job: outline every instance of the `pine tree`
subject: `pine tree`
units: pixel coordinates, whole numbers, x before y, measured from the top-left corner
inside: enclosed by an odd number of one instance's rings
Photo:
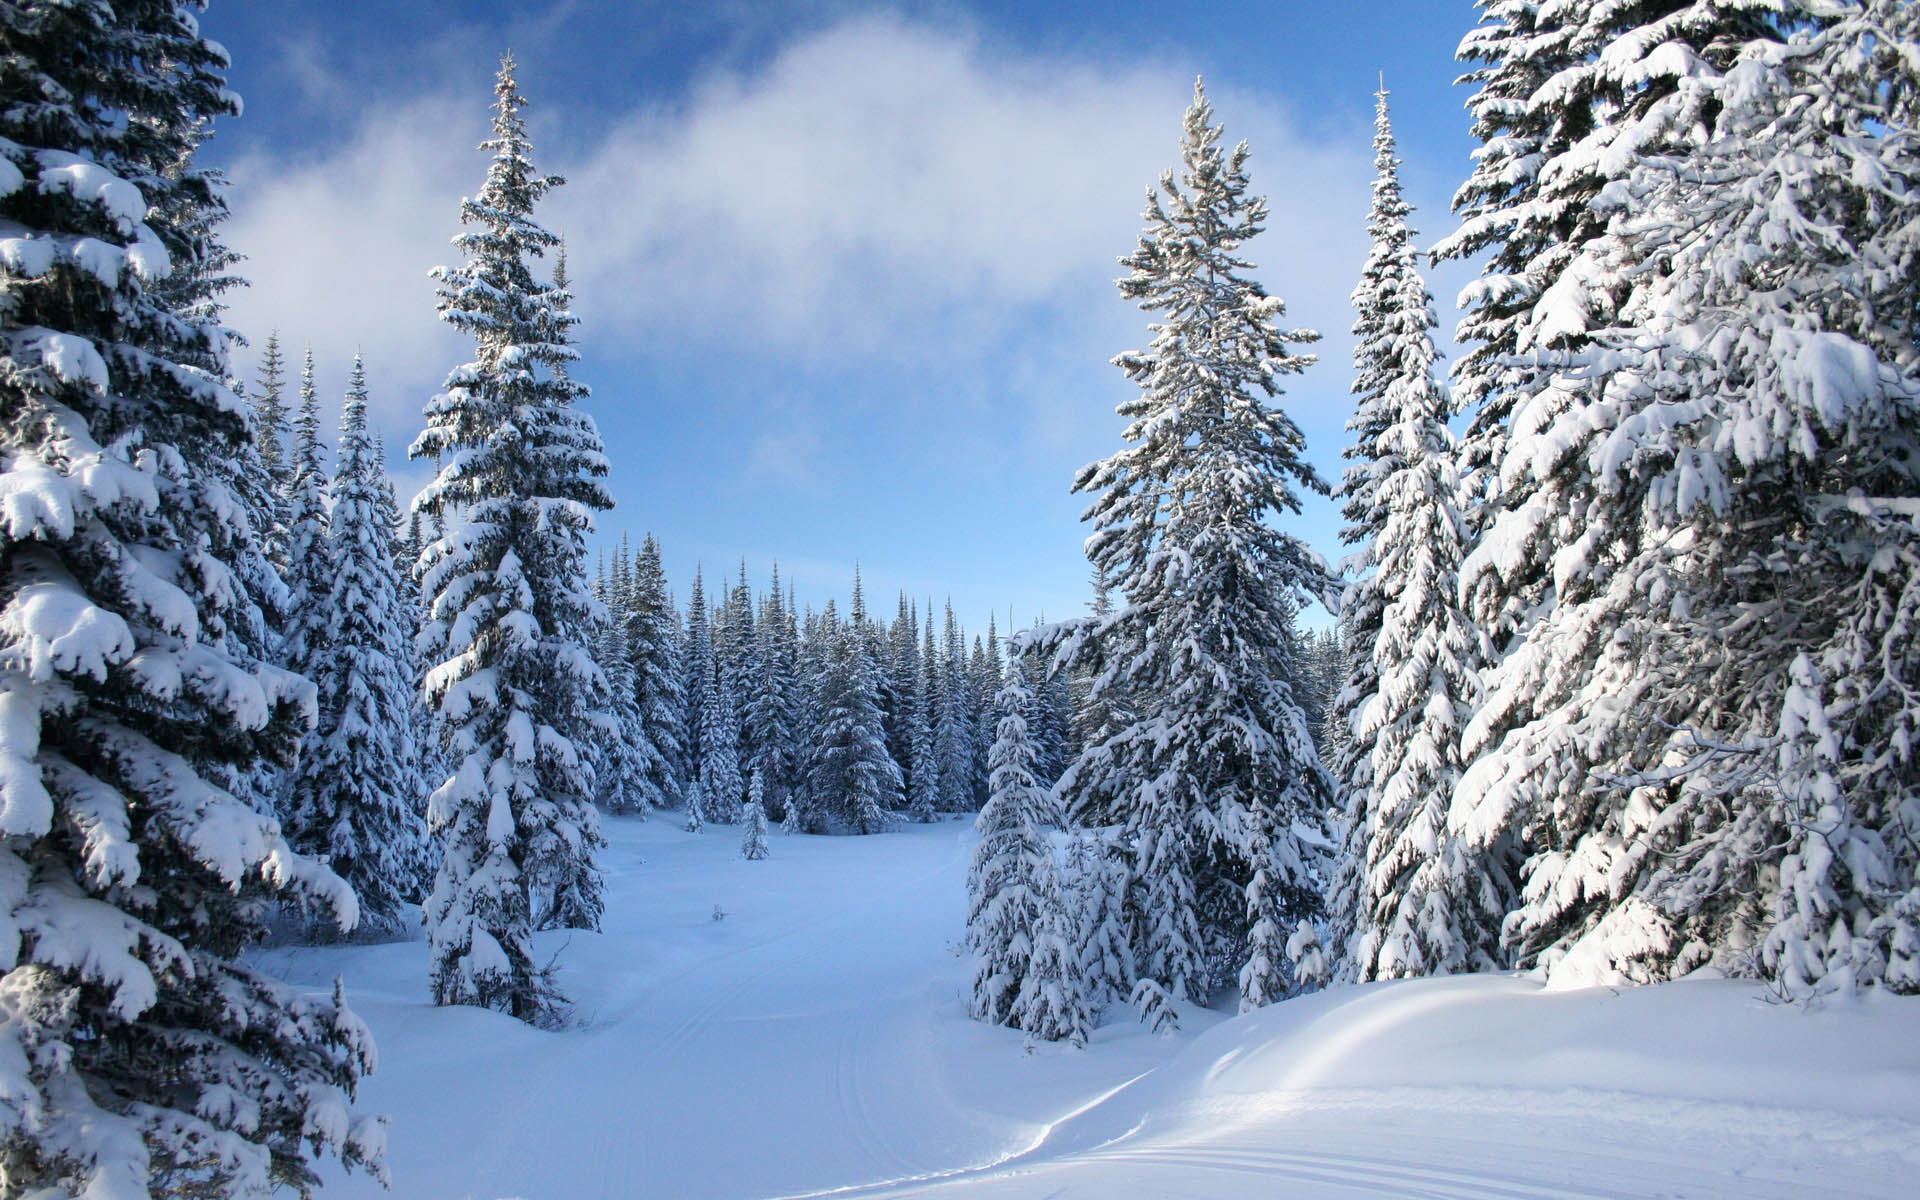
[[[531,218],[535,203],[560,180],[534,174],[521,109],[524,104],[509,55],[497,78],[492,162],[479,196],[462,204],[464,267],[439,269],[442,319],[476,338],[477,360],[455,369],[427,409],[428,424],[411,451],[444,464],[415,504],[440,520],[440,532],[424,553],[424,584],[431,601],[422,641],[437,661],[427,686],[449,735],[455,773],[433,795],[430,812],[445,853],[428,906],[435,1002],[480,1004],[538,1024],[557,1020],[562,1002],[545,969],[533,963],[529,940],[535,925],[596,926],[601,904],[593,859],[601,841],[591,803],[594,780],[581,744],[605,703],[605,682],[586,647],[592,601],[586,584],[584,538],[593,517],[612,503],[595,479],[607,471],[598,433],[573,403],[586,390],[553,369],[575,357],[566,341],[574,319],[551,289],[535,281],[529,262],[557,241]]]
[[[1706,133],[1715,109],[1662,106],[1694,71],[1724,66],[1740,43],[1775,37],[1776,0],[1640,0],[1580,6],[1542,6],[1535,0],[1478,0],[1483,22],[1463,39],[1457,56],[1479,64],[1460,80],[1480,87],[1468,105],[1481,146],[1472,175],[1454,197],[1462,226],[1435,249],[1436,258],[1483,259],[1482,278],[1464,292],[1457,338],[1468,347],[1453,372],[1454,402],[1472,418],[1460,448],[1460,466],[1473,503],[1465,514],[1480,535],[1504,512],[1529,514],[1528,538],[1544,546],[1578,535],[1551,527],[1529,500],[1535,489],[1506,444],[1513,429],[1549,429],[1566,410],[1559,365],[1617,319],[1626,281],[1615,271],[1572,270],[1582,248],[1603,238],[1606,218],[1594,201],[1629,172],[1637,156],[1696,140]],[[1475,614],[1496,645],[1528,627],[1551,575],[1529,561],[1524,575],[1509,569],[1497,596],[1483,588]]]
[[[1478,755],[1461,781],[1456,820],[1475,839],[1526,841],[1525,894],[1505,926],[1514,959],[1568,983],[1663,980],[1705,964],[1769,974],[1791,992],[1871,983],[1920,988],[1920,850],[1899,810],[1915,784],[1905,745],[1912,724],[1914,535],[1907,517],[1917,486],[1907,442],[1920,382],[1912,320],[1915,260],[1915,113],[1910,4],[1783,5],[1778,17],[1723,20],[1660,54],[1622,101],[1638,149],[1591,204],[1597,235],[1566,250],[1569,277],[1608,280],[1613,328],[1594,329],[1510,432],[1504,458],[1518,482],[1463,572],[1479,615],[1531,603],[1532,622],[1494,673],[1467,740]],[[1623,65],[1645,30],[1608,29]],[[1540,527],[1569,533],[1550,545],[1533,537]],[[1649,141],[1641,127],[1687,132]]]
[[[754,672],[750,681],[743,723],[751,730],[752,757],[746,765],[751,777],[758,776],[763,791],[762,802],[766,811],[785,817],[796,775],[794,674],[797,650],[776,565],[773,571],[771,589],[761,607],[755,627]]]
[[[809,787],[817,815],[829,815],[861,834],[885,831],[893,823],[887,812],[903,804],[900,771],[886,751],[883,719],[877,701],[876,669],[868,642],[858,634],[867,618],[861,583],[856,572],[851,622],[827,621],[826,659],[819,689],[818,725],[812,740],[814,750],[809,770]]]
[[[270,333],[263,348],[256,386],[253,393],[258,421],[256,434],[262,459],[273,481],[284,490],[289,477],[289,463],[284,440],[289,431],[287,408],[283,395],[285,366],[277,329]]]
[[[1109,617],[1074,623],[1056,659],[1094,667],[1096,693],[1116,683],[1139,703],[1139,715],[1084,751],[1059,785],[1071,809],[1119,814],[1139,858],[1139,973],[1171,998],[1197,999],[1236,977],[1249,952],[1246,891],[1259,871],[1287,923],[1316,911],[1321,883],[1315,850],[1331,794],[1295,694],[1299,668],[1291,617],[1306,597],[1329,592],[1332,578],[1304,543],[1273,528],[1269,516],[1299,510],[1293,486],[1326,489],[1302,456],[1299,428],[1261,397],[1277,395],[1277,376],[1300,371],[1312,360],[1289,349],[1318,335],[1274,326],[1284,307],[1249,277],[1235,249],[1261,229],[1266,203],[1247,194],[1246,145],[1224,153],[1199,84],[1186,118],[1181,181],[1168,172],[1148,197],[1147,226],[1120,290],[1147,309],[1163,312],[1150,349],[1114,359],[1142,393],[1120,406],[1131,446],[1079,472],[1074,489],[1094,494],[1088,552],[1098,574],[1119,586],[1126,603]]]
[[[323,462],[313,355],[308,349],[302,366],[299,413],[296,423],[286,501],[287,520],[285,581],[288,597],[288,618],[282,636],[280,662],[294,670],[311,676],[317,655],[323,654],[328,620],[324,600],[329,590],[325,545],[327,476]]]
[[[976,723],[973,700],[967,682],[963,635],[949,600],[946,606],[939,691],[934,719],[934,739],[940,779],[938,808],[947,812],[965,812],[975,810],[973,788]]]
[[[907,795],[913,795],[915,786],[912,775],[915,724],[919,715],[919,677],[917,616],[913,611],[903,590],[898,596],[896,616],[887,631],[885,657],[887,687],[884,695],[888,751],[890,755],[902,769]]]
[[[373,1055],[369,1034],[341,1001],[305,997],[239,962],[272,902],[328,908],[346,926],[356,914],[352,891],[322,865],[290,852],[277,827],[221,787],[289,751],[312,707],[312,686],[243,650],[262,619],[243,577],[258,542],[230,479],[250,440],[244,403],[226,387],[229,334],[190,295],[225,256],[215,234],[224,206],[211,175],[191,162],[208,122],[237,108],[222,79],[226,55],[199,37],[187,7],[151,0],[112,4],[7,6],[0,15],[7,51],[0,72],[0,212],[10,228],[0,319],[0,456],[9,500],[0,529],[0,708],[4,708],[0,872],[9,882],[7,972],[0,979],[0,1176],[9,1195],[270,1195],[278,1188],[309,1195],[318,1182],[309,1160],[325,1153],[378,1173],[384,1130],[347,1106]]]
[[[1458,603],[1458,573],[1466,545],[1446,394],[1434,377],[1433,303],[1417,268],[1385,87],[1376,94],[1376,180],[1368,226],[1373,245],[1356,292],[1356,413],[1348,426],[1357,436],[1341,491],[1349,523],[1344,537],[1361,545],[1351,564],[1370,573],[1349,584],[1342,603],[1342,634],[1355,648],[1333,719],[1348,732],[1337,768],[1346,797],[1347,837],[1334,903],[1335,945],[1343,951],[1347,977],[1363,980],[1491,968],[1497,962],[1499,925],[1512,890],[1503,873],[1447,832],[1447,809],[1462,768],[1460,744],[1481,660],[1475,632]],[[1267,930],[1277,945],[1287,927],[1274,919]]]
[[[414,735],[413,680],[405,647],[413,632],[402,625],[392,547],[393,524],[366,419],[367,393],[364,365],[356,355],[343,408],[336,471],[328,490],[326,541],[320,546],[330,591],[315,601],[329,617],[324,639],[315,649],[310,666],[318,689],[319,722],[307,737],[284,826],[295,850],[326,863],[355,889],[361,905],[360,929],[390,937],[411,923],[404,911],[408,900],[418,895],[423,831],[411,806],[419,783]]]
[[[830,672],[833,665],[821,619],[808,609],[799,626],[796,639],[796,781],[782,825],[785,832],[824,832],[832,798],[817,792],[821,723],[833,681]],[[828,618],[834,616],[833,604],[829,601]]]
[[[1077,958],[1065,945],[1069,920],[1050,849],[1036,822],[1045,802],[1031,771],[1034,755],[1026,724],[1032,695],[1018,672],[1011,672],[994,700],[999,719],[992,756],[993,768],[989,798],[977,820],[981,838],[975,849],[969,876],[968,946],[976,959],[970,1012],[974,1019],[1021,1028],[1037,1037],[1084,1042],[1088,1023]]]
[[[764,800],[764,778],[757,769],[752,776],[749,788],[749,800],[743,822],[742,858],[752,862],[767,859],[770,853],[767,841],[767,824]]]
[[[700,777],[703,759],[701,736],[708,696],[714,672],[710,617],[704,585],[702,568],[697,565],[684,618],[684,628],[680,635],[682,682],[685,711],[683,722],[686,777],[690,782]]]
[[[1071,892],[1083,990],[1089,1009],[1096,1015],[1110,1004],[1129,998],[1135,981],[1132,926],[1127,902],[1132,883],[1124,848],[1081,830],[1070,838],[1066,882]]]
[[[1093,1023],[1080,972],[1080,958],[1073,939],[1077,933],[1071,911],[1056,878],[1050,878],[1040,901],[1041,922],[1033,934],[1031,954],[1013,1008],[1011,1023],[1037,1040],[1066,1041],[1076,1047],[1085,1047]]]
[[[275,566],[285,570],[290,515],[287,504],[291,481],[290,464],[285,441],[290,431],[284,394],[285,364],[276,330],[269,333],[263,350],[256,384],[252,392],[255,412],[255,440],[265,473],[265,483],[273,498],[271,519],[257,531]]]
[[[644,815],[652,806],[648,752],[652,749],[641,717],[635,668],[629,633],[631,625],[628,612],[631,590],[624,564],[616,563],[616,573],[607,581],[602,599],[607,609],[604,619],[595,623],[594,656],[607,680],[609,699],[609,720],[598,741],[599,754],[596,766],[596,801],[607,813]]]
[[[930,621],[926,625],[925,652],[917,657],[916,682],[909,717],[909,816],[916,823],[930,823],[938,820],[940,785],[939,761],[935,746],[932,716],[936,700],[932,635]]]
[[[641,732],[645,744],[647,799],[654,807],[669,808],[681,805],[688,774],[689,753],[685,693],[680,657],[679,616],[669,594],[657,542],[649,533],[633,563],[628,632]]]
[[[715,674],[705,685],[700,728],[701,753],[699,778],[704,804],[704,818],[722,824],[737,824],[741,817],[743,785],[738,754],[738,724],[725,680],[719,675],[720,665],[716,661]]]

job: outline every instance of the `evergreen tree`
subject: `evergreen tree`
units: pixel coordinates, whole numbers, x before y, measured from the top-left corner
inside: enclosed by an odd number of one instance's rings
[[[296,424],[286,502],[287,523],[285,581],[288,597],[288,614],[280,652],[281,663],[310,676],[318,655],[325,653],[326,628],[329,618],[323,602],[329,590],[325,544],[327,515],[325,500],[328,479],[323,465],[313,355],[308,349],[302,366],[299,414]]]
[[[710,617],[705,592],[702,569],[697,566],[685,615],[684,629],[680,638],[681,647],[682,689],[686,706],[683,727],[686,776],[689,781],[700,778],[703,761],[702,734],[708,697],[714,672]]]
[[[1051,877],[1040,900],[1040,923],[1033,935],[1032,948],[1010,1023],[1040,1040],[1069,1042],[1076,1047],[1085,1047],[1093,1021],[1080,972],[1080,958],[1073,940],[1076,934],[1072,913],[1055,877]]]
[[[329,485],[327,538],[320,548],[330,592],[315,600],[329,617],[324,639],[315,649],[310,666],[318,689],[319,722],[307,737],[284,828],[294,849],[326,863],[353,887],[360,901],[360,928],[386,937],[399,933],[410,922],[404,911],[408,900],[419,895],[422,829],[411,804],[419,783],[414,731],[412,670],[405,647],[413,631],[403,626],[392,549],[392,515],[366,421],[367,394],[364,365],[356,355],[343,411],[335,474]]]
[[[764,801],[764,782],[762,774],[757,770],[753,773],[749,789],[749,799],[743,825],[742,857],[750,861],[757,861],[767,859],[770,853],[767,841],[767,824]]]
[[[946,606],[939,689],[934,724],[934,740],[940,778],[938,807],[945,812],[974,811],[973,785],[976,726],[972,697],[968,688],[963,636],[949,600]]]
[[[685,716],[687,703],[680,659],[679,618],[668,591],[657,542],[649,533],[632,565],[631,592],[627,605],[629,643],[645,767],[646,799],[653,807],[670,808],[683,803],[683,789],[688,778],[689,746]]]
[[[529,938],[537,923],[595,927],[601,904],[592,858],[599,846],[591,767],[580,744],[605,704],[605,682],[585,644],[592,603],[585,576],[584,534],[610,501],[598,482],[607,467],[592,420],[573,406],[586,389],[553,369],[576,356],[566,342],[574,319],[551,289],[536,282],[529,262],[557,240],[531,219],[535,203],[560,181],[533,168],[510,55],[497,78],[492,161],[480,194],[462,205],[464,267],[439,269],[442,319],[476,338],[477,360],[455,369],[427,409],[428,424],[411,451],[444,464],[415,504],[441,521],[424,557],[424,587],[431,600],[422,641],[436,660],[426,687],[450,738],[454,774],[434,792],[429,811],[445,851],[428,907],[435,1002],[480,1004],[538,1024],[557,1020],[562,1002],[546,970],[533,962]]]
[[[1116,812],[1139,856],[1139,971],[1169,998],[1198,999],[1234,978],[1248,955],[1247,889],[1264,873],[1267,899],[1287,922],[1315,912],[1322,883],[1316,850],[1331,794],[1296,697],[1298,666],[1291,619],[1299,604],[1333,586],[1324,565],[1302,542],[1273,528],[1269,515],[1299,510],[1293,486],[1326,489],[1302,456],[1300,431],[1261,397],[1277,395],[1277,376],[1300,371],[1312,360],[1289,349],[1317,335],[1274,326],[1284,307],[1249,277],[1235,249],[1259,231],[1267,205],[1247,192],[1245,144],[1226,154],[1199,84],[1186,118],[1181,180],[1169,171],[1148,197],[1147,224],[1121,292],[1166,317],[1153,326],[1153,348],[1114,359],[1142,393],[1120,406],[1131,446],[1079,472],[1074,489],[1096,495],[1085,516],[1096,525],[1087,549],[1098,573],[1119,585],[1126,603],[1109,617],[1064,628],[1058,658],[1096,668],[1096,693],[1115,682],[1139,702],[1139,715],[1084,751],[1059,785],[1073,810]],[[1155,1018],[1160,1003],[1151,987],[1141,994]]]
[[[1341,492],[1348,521],[1345,539],[1362,545],[1351,565],[1370,572],[1347,586],[1341,613],[1342,633],[1356,649],[1333,718],[1348,734],[1336,767],[1346,798],[1347,838],[1334,904],[1335,943],[1344,953],[1348,977],[1362,980],[1490,968],[1497,963],[1499,924],[1511,892],[1503,876],[1447,831],[1447,810],[1462,767],[1460,745],[1480,661],[1475,633],[1458,602],[1458,573],[1468,536],[1455,502],[1459,494],[1446,394],[1434,377],[1433,303],[1416,266],[1385,87],[1376,94],[1375,181],[1368,227],[1373,245],[1356,291],[1356,414],[1347,426],[1357,435]],[[1267,932],[1277,943],[1288,927],[1274,919]]]
[[[9,1194],[268,1196],[281,1187],[309,1195],[318,1182],[309,1159],[325,1153],[378,1172],[384,1131],[345,1106],[373,1058],[369,1034],[339,998],[310,999],[240,964],[271,900],[329,908],[343,926],[355,919],[352,891],[322,865],[290,852],[274,822],[250,810],[216,782],[249,777],[267,756],[285,757],[312,707],[311,686],[244,651],[261,618],[244,576],[258,543],[230,480],[250,441],[243,402],[224,385],[229,336],[192,294],[225,257],[216,239],[221,194],[191,157],[210,120],[237,108],[224,86],[225,53],[200,38],[188,7],[152,0],[112,4],[7,6],[0,15],[7,52],[0,66],[0,211],[10,230],[0,318],[0,454],[9,501],[0,528],[0,707],[5,708],[0,873],[9,881],[7,971],[0,979],[0,1175]]]
[[[984,805],[990,773],[989,759],[997,725],[993,703],[1002,672],[995,619],[991,613],[986,644],[976,637],[968,688],[970,694],[976,701],[972,724],[973,771],[973,805],[976,809]]]
[[[888,751],[890,755],[902,769],[907,793],[912,796],[916,787],[912,774],[916,722],[921,718],[920,708],[917,616],[913,611],[903,590],[899,595],[896,616],[887,632],[885,654],[887,686],[884,695]]]
[[[598,742],[596,801],[605,812],[643,815],[653,806],[648,757],[652,747],[646,735],[639,704],[636,672],[629,634],[631,626],[628,609],[632,590],[623,564],[616,563],[616,573],[606,581],[602,601],[607,609],[605,617],[595,624],[594,656],[607,680],[609,699],[609,721]]]
[[[750,730],[751,757],[747,765],[751,777],[758,777],[763,790],[762,801],[765,811],[785,816],[795,779],[795,713],[794,680],[796,648],[776,565],[773,571],[771,589],[760,609],[755,628],[754,672],[749,684],[744,723]]]
[[[1906,731],[1913,727],[1915,541],[1909,518],[1917,487],[1910,444],[1920,369],[1913,333],[1916,183],[1914,9],[1900,3],[1789,4],[1653,23],[1652,16],[1587,30],[1597,41],[1585,72],[1616,87],[1614,138],[1634,146],[1589,204],[1590,238],[1567,245],[1558,304],[1593,302],[1602,317],[1555,364],[1548,385],[1516,406],[1500,467],[1514,481],[1462,572],[1478,619],[1528,606],[1529,623],[1489,678],[1454,819],[1478,843],[1525,845],[1525,893],[1504,927],[1512,957],[1569,984],[1659,980],[1705,965],[1768,974],[1791,993],[1884,982],[1903,991],[1920,987],[1920,850],[1900,809],[1915,787]],[[1553,320],[1544,298],[1523,321]]]
[[[1637,157],[1704,137],[1716,110],[1660,106],[1696,70],[1723,67],[1742,42],[1775,37],[1776,0],[1648,0],[1580,6],[1541,5],[1535,0],[1478,0],[1483,22],[1463,39],[1457,56],[1477,64],[1460,82],[1479,85],[1468,106],[1480,147],[1472,175],[1454,197],[1462,226],[1435,249],[1436,258],[1483,259],[1482,277],[1464,293],[1457,339],[1468,347],[1453,372],[1454,402],[1471,420],[1459,456],[1472,504],[1465,515],[1480,534],[1503,512],[1531,513],[1530,538],[1545,546],[1576,535],[1545,525],[1545,514],[1530,506],[1531,473],[1513,473],[1507,443],[1512,428],[1546,429],[1562,415],[1565,392],[1557,369],[1566,354],[1588,346],[1591,334],[1616,322],[1625,284],[1619,273],[1572,271],[1581,249],[1603,237],[1606,219],[1593,202],[1628,173]],[[1549,573],[1529,563],[1525,577],[1511,571],[1498,599],[1485,593],[1475,612],[1495,645],[1524,630],[1550,584]]]
[[[1083,993],[1090,1011],[1096,1015],[1110,1004],[1129,998],[1135,981],[1132,926],[1128,901],[1132,883],[1124,848],[1082,830],[1070,838],[1066,881],[1072,896]]]
[[[818,794],[815,768],[820,754],[820,728],[827,697],[832,683],[829,672],[832,665],[820,619],[809,609],[800,623],[796,659],[796,781],[782,825],[787,833],[824,830],[832,798]],[[827,614],[831,618],[834,610],[830,600]]]
[[[1063,935],[1069,924],[1050,849],[1036,822],[1045,802],[1031,771],[1034,754],[1025,723],[1032,696],[1018,672],[1011,672],[994,700],[1000,719],[997,725],[990,795],[977,820],[981,838],[975,848],[969,878],[968,944],[976,962],[969,1013],[977,1020],[1019,1027],[1038,1037],[1084,1042],[1088,1023],[1076,956],[1067,950]]]
[[[738,724],[724,679],[719,677],[720,665],[715,663],[716,676],[708,680],[704,692],[700,729],[701,750],[699,780],[703,797],[705,818],[723,824],[737,824],[741,816],[743,786],[738,755]]]
[[[932,634],[932,622],[926,624],[925,651],[917,657],[916,682],[909,722],[909,816],[917,823],[929,823],[938,820],[940,788],[940,769],[935,744],[932,717],[936,699]]]
[[[285,366],[277,329],[269,333],[264,346],[253,396],[258,420],[256,431],[262,460],[274,482],[284,491],[289,477],[289,462],[284,440],[289,431],[287,408],[283,395]]]
[[[290,493],[290,463],[285,440],[289,434],[288,409],[284,396],[285,364],[277,330],[269,333],[263,350],[257,379],[251,395],[255,416],[255,440],[265,475],[264,483],[272,497],[270,520],[259,527],[258,534],[272,561],[283,571],[287,565],[286,559],[289,516],[287,498]]]
[[[867,618],[860,580],[856,572],[851,622],[828,621],[826,659],[819,692],[818,721],[808,782],[817,817],[828,815],[861,834],[885,831],[892,823],[887,811],[903,804],[900,771],[886,751],[883,718],[877,702],[876,669],[868,642],[858,634]]]

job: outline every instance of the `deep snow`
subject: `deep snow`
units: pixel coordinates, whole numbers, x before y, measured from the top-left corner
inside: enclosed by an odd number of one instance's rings
[[[1555,993],[1513,976],[1442,979],[1330,990],[1237,1019],[1186,1010],[1180,1036],[1156,1039],[1128,1019],[1098,1031],[1088,1051],[1024,1046],[1022,1035],[965,1019],[966,964],[958,955],[971,827],[954,821],[871,837],[772,836],[772,859],[741,861],[738,829],[711,825],[697,835],[659,818],[608,820],[606,933],[541,935],[578,1010],[576,1028],[546,1033],[479,1009],[435,1009],[426,1002],[426,944],[262,951],[261,964],[317,991],[338,974],[380,1043],[380,1067],[362,1089],[361,1108],[391,1114],[392,1196],[421,1200],[866,1196],[1006,1197],[1243,1196],[1908,1196],[1920,1165],[1920,1000],[1877,998],[1808,1011],[1766,1003],[1756,987],[1723,981]],[[387,1195],[371,1179],[329,1173],[328,1199]]]

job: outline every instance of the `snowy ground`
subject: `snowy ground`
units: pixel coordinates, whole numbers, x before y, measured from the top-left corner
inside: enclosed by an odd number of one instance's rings
[[[1436,980],[1329,991],[1235,1020],[1189,1011],[1179,1037],[1151,1038],[1130,1021],[1100,1030],[1089,1050],[1024,1049],[1021,1035],[964,1019],[965,963],[952,952],[961,930],[970,828],[954,822],[870,838],[773,837],[772,860],[740,862],[733,828],[690,835],[662,819],[609,821],[607,932],[542,936],[579,1008],[578,1028],[548,1034],[484,1011],[425,1004],[425,943],[262,953],[262,964],[316,990],[343,974],[352,1003],[377,1034],[382,1066],[363,1088],[362,1107],[391,1115],[392,1197],[447,1200],[834,1196],[839,1197],[1634,1196],[1910,1196],[1920,1164],[1920,1001],[1884,999],[1807,1012],[1765,1004],[1744,984],[1693,982],[1637,991],[1548,993],[1515,977]],[[388,1195],[365,1177],[333,1177],[328,1199]]]

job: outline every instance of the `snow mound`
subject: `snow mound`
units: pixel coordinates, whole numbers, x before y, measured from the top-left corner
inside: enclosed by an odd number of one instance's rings
[[[1549,991],[1530,978],[1500,975],[1430,979],[1332,989],[1225,1022],[1200,1035],[1173,1060],[1054,1125],[1031,1151],[982,1170],[831,1194],[847,1196],[945,1195],[1082,1197],[1271,1195],[1574,1196],[1901,1196],[1920,1167],[1920,1002],[1886,997],[1810,1011],[1773,1003],[1753,984],[1702,979],[1646,988]]]
[[[870,837],[775,836],[771,859],[742,862],[736,828],[687,834],[673,814],[608,820],[606,932],[538,935],[538,959],[560,954],[562,988],[577,1002],[572,1028],[546,1033],[483,1010],[428,1005],[423,941],[262,952],[260,965],[322,995],[338,974],[378,1040],[381,1068],[365,1082],[359,1108],[390,1115],[393,1191],[325,1165],[324,1200],[352,1198],[803,1197],[1158,1197],[1907,1196],[1920,1164],[1920,1000],[1879,997],[1809,1011],[1770,1003],[1756,986],[1709,979],[1634,990],[1551,991],[1517,976],[1456,977],[1332,989],[1232,1019],[1182,1006],[1180,1034],[1156,1038],[1122,1012],[1079,1052],[966,1019],[971,965],[953,946],[962,936],[972,822],[941,822]]]

